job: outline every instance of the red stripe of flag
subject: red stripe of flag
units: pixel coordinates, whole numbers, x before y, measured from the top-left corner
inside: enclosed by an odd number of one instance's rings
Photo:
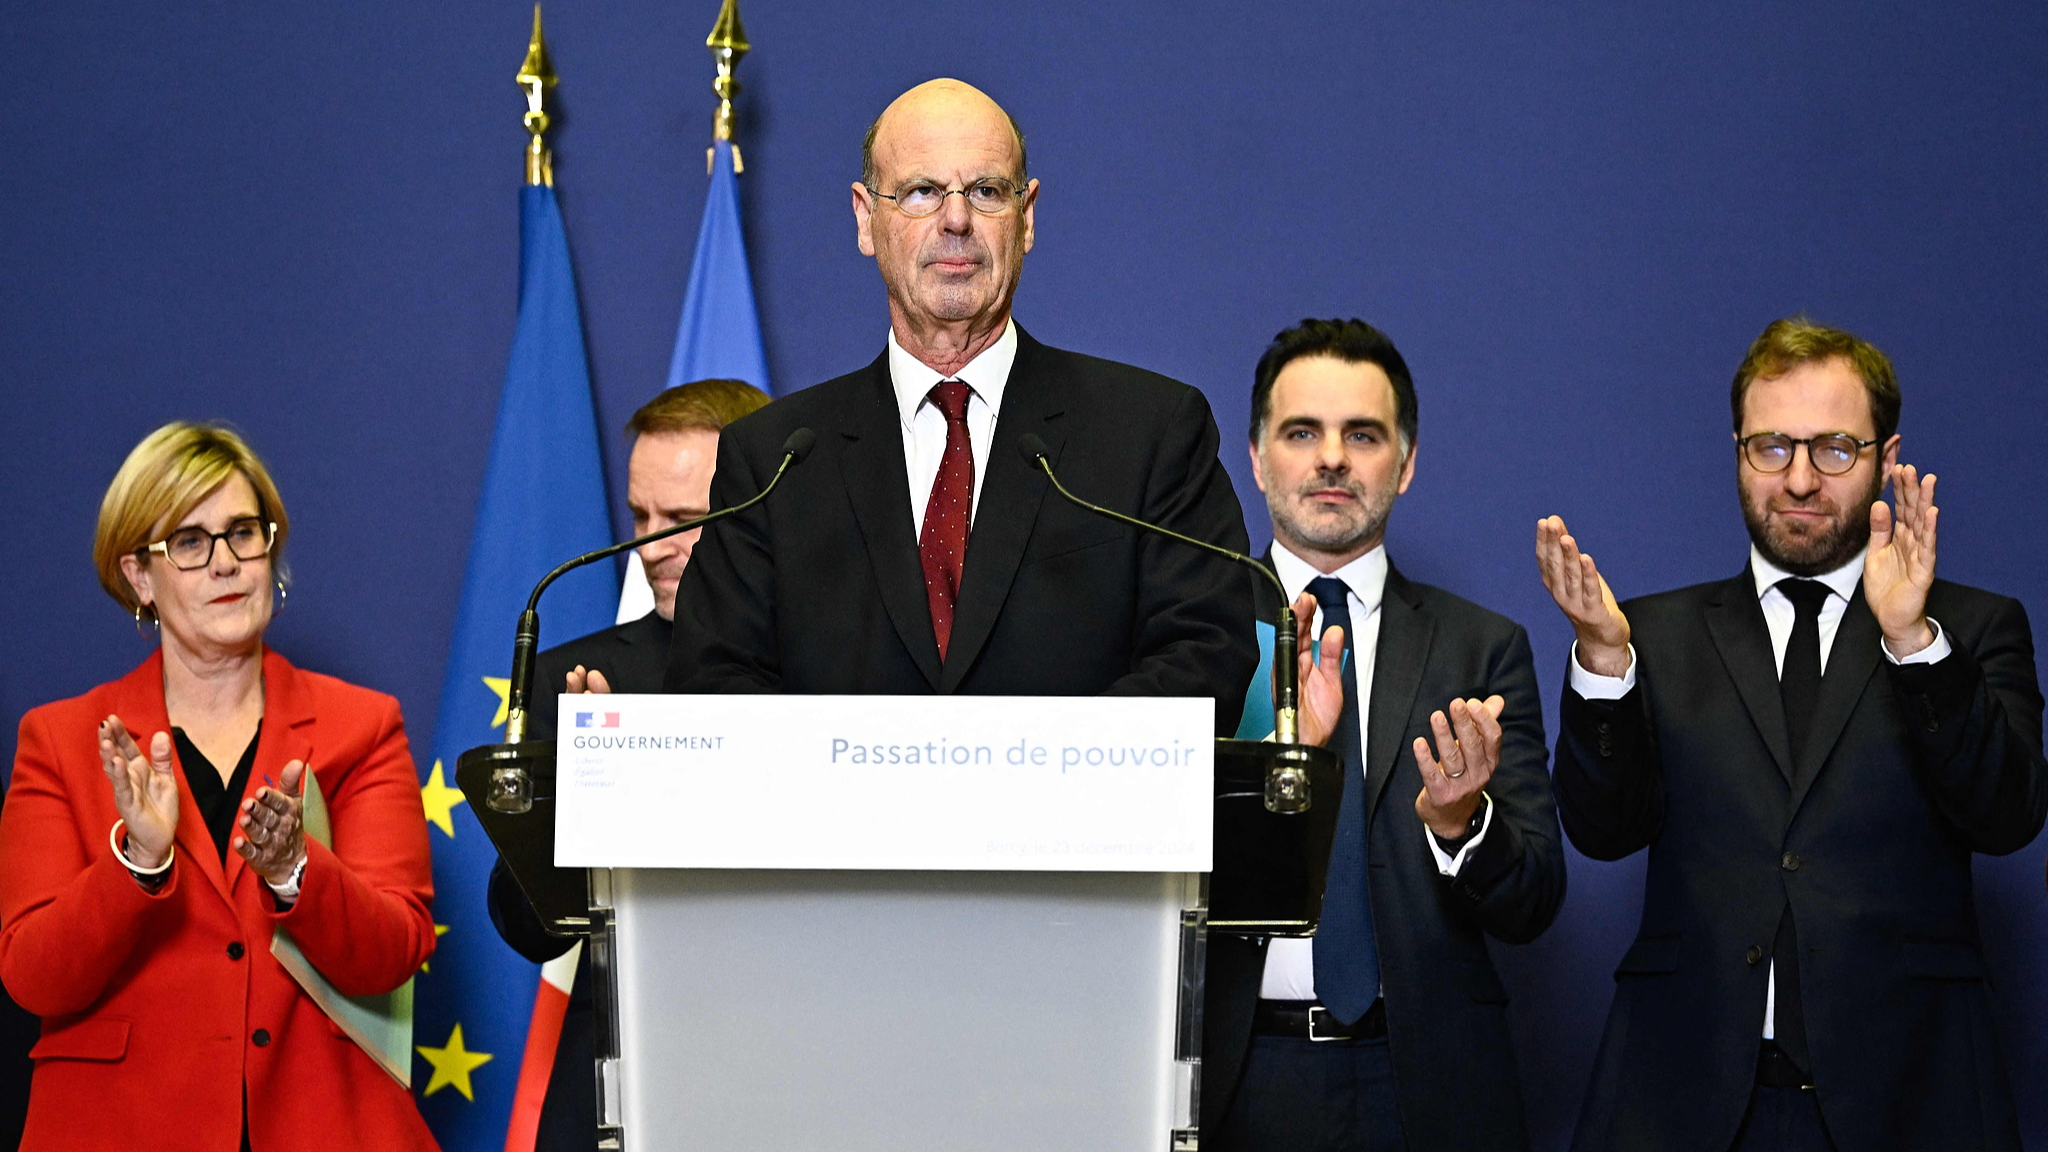
[[[538,1124],[569,999],[569,993],[544,979],[539,982],[507,1131],[505,1152],[535,1152]]]

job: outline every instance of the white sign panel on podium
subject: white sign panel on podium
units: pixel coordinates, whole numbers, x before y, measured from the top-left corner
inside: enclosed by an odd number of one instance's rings
[[[563,695],[558,728],[556,863],[581,867],[1204,872],[1210,869],[1213,706],[1207,699],[806,696]]]

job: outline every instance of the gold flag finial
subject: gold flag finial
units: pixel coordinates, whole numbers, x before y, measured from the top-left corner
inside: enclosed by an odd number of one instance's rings
[[[712,86],[720,101],[714,120],[714,147],[707,150],[707,175],[713,160],[716,141],[731,141],[735,173],[743,172],[743,163],[733,132],[734,112],[732,100],[741,88],[734,74],[737,63],[750,49],[740,19],[736,0],[723,0],[720,11],[706,43],[712,54],[718,74]]]
[[[533,29],[526,56],[515,81],[526,91],[527,109],[522,121],[530,136],[526,157],[526,182],[530,185],[552,186],[551,151],[542,139],[551,122],[545,110],[545,93],[559,82],[550,62],[543,35],[540,4],[535,3]]]

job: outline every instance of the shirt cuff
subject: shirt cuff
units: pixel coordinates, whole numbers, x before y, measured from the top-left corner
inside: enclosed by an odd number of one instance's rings
[[[1610,677],[1594,673],[1586,669],[1577,659],[1577,640],[1572,645],[1569,678],[1569,686],[1583,698],[1589,700],[1618,700],[1634,688],[1636,680],[1636,659],[1632,643],[1628,645],[1629,661],[1627,669],[1621,677]]]
[[[1904,658],[1895,657],[1888,647],[1880,639],[1880,649],[1886,660],[1895,665],[1907,665],[1935,663],[1945,658],[1952,653],[1952,645],[1937,620],[1929,617],[1928,622],[1935,634],[1935,639],[1926,647]]]
[[[1456,877],[1471,853],[1485,838],[1493,813],[1493,803],[1489,795],[1482,793],[1482,802],[1479,829],[1464,841],[1455,856],[1448,854],[1435,834],[1425,825],[1424,830],[1426,842],[1436,862],[1440,874],[1446,877]]]

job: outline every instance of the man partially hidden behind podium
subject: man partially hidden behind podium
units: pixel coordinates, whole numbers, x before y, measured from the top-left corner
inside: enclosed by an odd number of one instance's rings
[[[817,446],[760,508],[710,526],[682,583],[668,684],[675,691],[877,694],[1131,695],[1214,697],[1229,729],[1255,663],[1248,575],[1200,551],[1101,519],[1063,502],[1017,447],[1027,433],[1042,438],[1063,481],[1082,497],[1229,548],[1246,548],[1241,509],[1217,456],[1218,432],[1202,394],[1162,375],[1041,345],[1011,320],[1012,300],[1032,233],[1039,183],[1028,176],[1022,135],[990,97],[959,81],[933,80],[897,98],[870,128],[863,178],[850,189],[858,248],[875,259],[888,295],[890,326],[885,350],[866,368],[788,396],[730,429],[721,441],[712,503],[723,508],[757,494],[776,471],[786,439],[799,427],[813,431]]]
[[[710,378],[667,389],[636,411],[626,429],[635,438],[629,458],[627,500],[637,537],[706,513],[720,431],[729,423],[770,403],[767,394],[741,381]],[[531,732],[534,739],[553,739],[560,694],[586,691],[659,692],[667,660],[679,578],[689,563],[700,530],[692,530],[638,549],[654,602],[653,610],[641,617],[541,652],[536,659]],[[536,1150],[589,1149],[595,1140],[594,1045],[587,957],[580,957],[537,1132]],[[501,859],[490,874],[489,909],[501,936],[526,959],[544,963],[566,953],[574,941],[547,934]]]
[[[1526,943],[1550,926],[1564,897],[1565,874],[1529,642],[1523,628],[1470,602],[1406,578],[1390,563],[1383,537],[1393,503],[1410,486],[1416,467],[1417,405],[1408,367],[1388,337],[1360,320],[1310,320],[1279,334],[1257,364],[1249,450],[1274,526],[1269,562],[1322,645],[1326,669],[1337,636],[1343,645],[1341,713],[1329,742],[1345,763],[1345,786],[1319,930],[1313,940],[1210,935],[1204,1023],[1201,1141],[1205,1152],[1526,1148],[1527,1139],[1502,990],[1484,938]],[[1303,672],[1304,738],[1328,730],[1328,671]],[[1249,693],[1240,737],[1257,738],[1273,729],[1268,668]],[[1258,612],[1268,637],[1279,606],[1263,581]]]

